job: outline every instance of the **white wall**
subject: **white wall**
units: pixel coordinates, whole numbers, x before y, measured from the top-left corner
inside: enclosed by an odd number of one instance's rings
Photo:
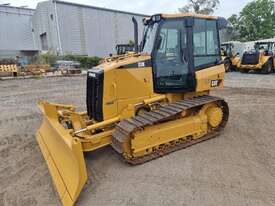
[[[130,40],[134,40],[134,30],[132,20],[132,16],[135,16],[140,26],[139,31],[140,41],[143,31],[142,20],[145,16],[131,14],[126,12],[122,12],[105,9],[74,4],[61,2],[56,3],[57,18],[56,19],[55,4],[51,1],[48,1],[39,3],[32,20],[34,29],[36,43],[41,50],[41,44],[40,35],[46,32],[48,44],[50,50],[58,51],[59,47],[58,28],[59,30],[61,47],[63,54],[74,54],[81,55],[98,56],[102,57],[107,56],[111,53],[115,53],[115,46],[118,44],[127,44]],[[53,14],[53,20],[51,17]]]
[[[18,50],[16,51],[23,50],[33,50],[37,49],[35,46],[32,32],[31,27],[31,20],[34,10],[20,8],[5,6],[0,6],[0,50]]]

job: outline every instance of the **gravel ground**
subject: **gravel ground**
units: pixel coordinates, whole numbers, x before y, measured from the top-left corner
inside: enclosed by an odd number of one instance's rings
[[[223,97],[228,101],[230,108],[230,119],[227,127],[222,135],[217,138],[177,152],[142,165],[133,167],[123,163],[110,147],[105,148],[86,155],[86,158],[89,180],[76,204],[80,206],[101,205],[140,206],[169,205],[192,206],[198,205],[211,206],[216,205],[233,206],[266,206],[275,205],[275,126],[275,75],[261,75],[232,73],[226,75],[226,89],[215,91],[213,94]],[[85,109],[85,76],[79,77],[58,77],[39,79],[0,81],[0,163],[0,205],[10,206],[55,205],[61,205],[55,191],[45,163],[35,139],[34,135],[41,123],[42,118],[35,103],[40,99],[46,99],[53,102],[66,103],[78,105],[81,110]]]

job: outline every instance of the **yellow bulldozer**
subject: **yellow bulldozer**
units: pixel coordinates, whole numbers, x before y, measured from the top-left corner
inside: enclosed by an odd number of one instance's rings
[[[89,70],[87,76],[86,112],[77,112],[75,106],[58,104],[41,101],[39,105],[44,115],[44,120],[36,136],[63,205],[74,205],[87,179],[87,175],[84,154],[109,145],[128,163],[134,165],[141,164],[173,152],[215,137],[222,132],[227,123],[229,115],[228,105],[222,98],[209,95],[211,89],[223,87],[225,71],[220,52],[219,28],[223,27],[227,22],[224,18],[185,13],[187,14],[160,14],[144,19],[144,35],[139,47],[138,42],[138,28],[137,21],[133,18],[135,32],[135,52],[131,52],[124,55],[107,58],[99,65]]]
[[[271,42],[259,41],[261,42],[256,42],[254,46],[254,49],[249,51],[244,52],[241,62],[239,62],[238,66],[238,70],[242,73],[247,73],[250,71],[255,71],[262,74],[269,74],[273,72],[274,71],[274,67],[275,53],[274,55],[275,49],[275,42]]]

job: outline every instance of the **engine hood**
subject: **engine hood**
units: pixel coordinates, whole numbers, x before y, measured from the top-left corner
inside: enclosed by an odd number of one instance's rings
[[[106,58],[97,66],[92,69],[100,70],[104,70],[104,72],[119,68],[134,68],[151,66],[151,56],[147,54],[140,54],[132,53],[128,53],[128,54],[120,56],[110,57],[111,58]]]

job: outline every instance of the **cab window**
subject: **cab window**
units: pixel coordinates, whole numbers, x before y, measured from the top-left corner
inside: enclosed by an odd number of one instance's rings
[[[217,24],[215,20],[195,19],[194,24],[193,32],[194,50],[194,64],[196,69],[199,69],[209,65],[216,64],[220,61],[220,52],[219,45]]]

